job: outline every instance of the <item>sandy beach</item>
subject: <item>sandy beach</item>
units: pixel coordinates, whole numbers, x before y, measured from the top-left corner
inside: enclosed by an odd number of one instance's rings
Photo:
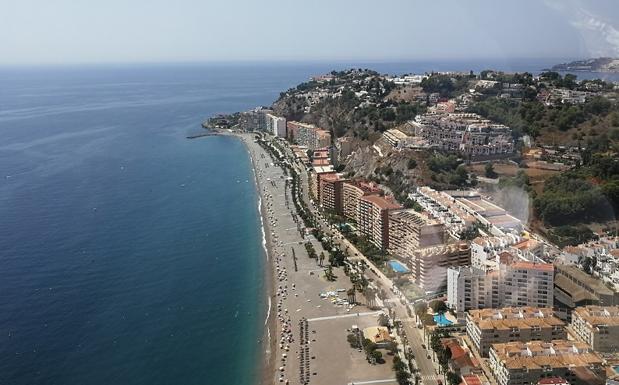
[[[266,324],[263,342],[263,357],[262,384],[286,383],[291,384],[330,384],[391,379],[393,375],[389,356],[386,363],[381,365],[370,365],[366,362],[364,353],[353,349],[346,342],[347,330],[356,325],[362,328],[376,325],[379,312],[370,310],[364,305],[347,305],[346,290],[353,286],[348,278],[340,268],[333,269],[337,279],[333,282],[327,281],[317,260],[309,258],[304,243],[310,241],[318,254],[324,251],[321,244],[312,236],[305,236],[301,219],[296,216],[290,189],[286,185],[286,176],[281,168],[275,165],[268,152],[255,142],[253,134],[234,134],[245,143],[252,160],[261,202],[261,210],[268,259],[266,272],[269,283],[270,312]],[[365,299],[358,293],[357,301],[363,303]]]

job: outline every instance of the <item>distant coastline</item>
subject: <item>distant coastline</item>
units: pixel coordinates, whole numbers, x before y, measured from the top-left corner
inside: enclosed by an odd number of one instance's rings
[[[601,57],[600,58],[596,58],[580,60],[555,65],[550,68],[551,71],[564,72],[585,72],[608,73],[619,73],[619,58]]]

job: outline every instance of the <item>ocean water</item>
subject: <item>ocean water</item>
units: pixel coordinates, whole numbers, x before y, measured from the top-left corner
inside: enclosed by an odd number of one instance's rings
[[[391,73],[420,72],[433,69],[476,70],[488,67],[483,63],[334,63],[295,64],[169,65],[0,69],[0,384],[250,384],[257,383],[265,309],[264,259],[256,195],[248,156],[241,142],[227,136],[187,140],[186,135],[200,131],[200,122],[210,115],[270,104],[282,91],[318,73],[355,66]],[[524,70],[543,66],[527,63],[528,67],[494,65],[505,70]]]
[[[264,258],[254,182],[247,153],[241,142],[231,137],[213,137],[188,140],[185,135],[200,131],[200,122],[210,114],[239,110],[272,102],[282,90],[307,78],[306,70],[238,67],[151,66],[143,67],[69,68],[0,70],[0,384],[254,384],[265,315]]]

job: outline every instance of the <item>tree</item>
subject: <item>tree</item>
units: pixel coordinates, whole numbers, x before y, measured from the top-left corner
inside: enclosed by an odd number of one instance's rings
[[[487,178],[491,178],[494,179],[498,176],[494,169],[492,161],[485,164],[485,175]]]
[[[415,313],[417,317],[421,318],[424,316],[423,315],[427,314],[428,306],[426,302],[422,301],[421,302],[415,303],[414,307]]]
[[[406,370],[406,364],[401,360],[399,356],[395,355],[393,359],[393,370],[397,372],[400,371]]]
[[[373,350],[371,353],[371,357],[377,362],[381,362],[382,360],[382,352],[381,352],[378,350]]]
[[[446,348],[441,345],[441,346],[437,352],[437,356],[439,364],[444,372],[447,372],[448,368],[449,362],[452,356],[451,350],[448,348]]]
[[[386,314],[382,313],[381,313],[378,318],[378,324],[383,327],[388,325],[389,318]]]
[[[417,167],[417,163],[415,159],[411,158],[412,159],[409,159],[407,163],[407,167],[409,170]]]
[[[440,300],[435,300],[430,303],[430,306],[435,314],[443,314],[448,310],[447,306],[444,301]]]
[[[431,314],[428,314],[426,313],[419,317],[424,325],[429,326],[436,325],[436,322]]]
[[[448,385],[459,385],[462,381],[462,380],[461,376],[456,373],[452,372],[453,371],[448,371],[446,375],[446,380]]]
[[[361,348],[358,335],[355,334],[355,333],[351,333],[347,335],[347,340],[351,347],[356,349]]]
[[[399,385],[406,385],[410,384],[410,379],[411,375],[407,371],[403,370],[396,372],[396,379]]]

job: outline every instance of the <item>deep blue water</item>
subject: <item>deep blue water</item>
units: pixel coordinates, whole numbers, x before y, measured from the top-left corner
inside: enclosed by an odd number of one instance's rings
[[[253,384],[257,356],[263,349],[258,345],[265,314],[263,267],[264,260],[255,190],[249,161],[242,143],[230,137],[216,137],[188,140],[186,134],[198,131],[203,118],[217,112],[227,112],[270,103],[280,91],[306,78],[306,70],[235,67],[150,67],[26,69],[0,71],[0,384]]]
[[[255,384],[265,310],[264,262],[254,186],[249,162],[243,145],[233,138],[217,137],[189,140],[184,137],[199,130],[200,121],[214,113],[235,111],[272,103],[280,92],[318,73],[350,66],[346,64],[313,64],[298,65],[165,65],[0,69],[0,384]],[[395,73],[488,68],[484,63],[366,63],[353,66]],[[530,67],[499,66],[503,70],[526,70]]]

